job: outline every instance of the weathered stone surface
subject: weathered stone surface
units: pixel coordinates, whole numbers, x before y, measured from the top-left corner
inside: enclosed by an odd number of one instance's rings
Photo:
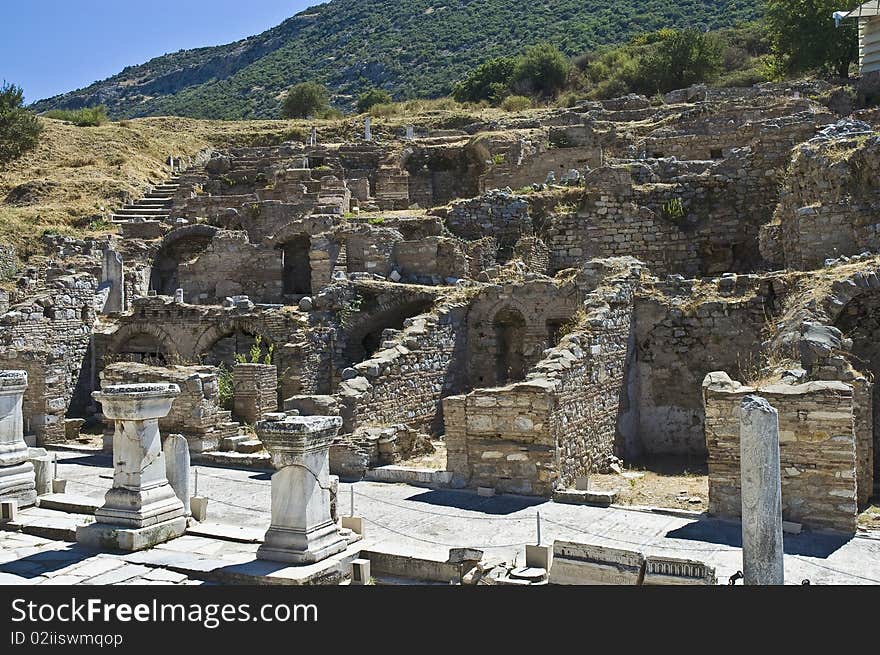
[[[766,399],[753,395],[746,395],[741,402],[741,422],[740,429],[743,559],[744,583],[754,585],[780,585],[784,583],[783,557],[782,502],[779,444],[779,426],[777,412]]]

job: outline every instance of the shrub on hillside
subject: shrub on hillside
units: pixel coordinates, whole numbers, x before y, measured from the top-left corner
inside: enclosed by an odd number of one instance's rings
[[[458,103],[488,101],[497,102],[507,95],[517,66],[517,58],[503,57],[488,60],[469,73],[466,77],[454,86],[452,96]]]
[[[80,127],[96,127],[107,123],[109,120],[105,105],[94,106],[75,110],[53,110],[45,112],[44,116],[53,119],[68,122]]]
[[[390,93],[384,90],[374,88],[358,96],[357,105],[357,109],[358,113],[363,113],[367,112],[376,105],[382,104],[387,105],[392,103],[393,99]]]
[[[639,82],[643,92],[665,92],[686,87],[696,83],[711,81],[720,73],[722,61],[722,46],[715,36],[695,29],[662,30],[662,36],[648,55],[642,58],[640,65]]]
[[[24,154],[36,148],[42,129],[37,117],[23,107],[23,92],[21,88],[4,82],[0,88],[0,166],[20,157]]]
[[[532,108],[533,104],[532,100],[528,97],[516,95],[510,95],[503,100],[500,106],[504,111],[513,112],[523,111]]]
[[[296,85],[290,89],[282,105],[282,117],[287,118],[306,118],[315,116],[329,109],[329,93],[323,85],[313,82],[305,82]]]
[[[565,86],[570,64],[569,59],[554,46],[546,43],[527,47],[524,53],[517,62],[513,76],[513,88],[518,91],[549,96],[554,95]]]

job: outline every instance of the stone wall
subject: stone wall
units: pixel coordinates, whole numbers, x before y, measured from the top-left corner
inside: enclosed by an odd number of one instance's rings
[[[446,216],[446,226],[452,234],[468,241],[474,241],[488,236],[495,237],[500,251],[510,253],[520,237],[534,234],[527,201],[506,191],[500,190],[493,190],[473,199],[453,202]]]
[[[524,381],[502,387],[475,390],[466,395],[450,397],[443,400],[448,459],[447,466],[458,485],[491,487],[501,492],[548,496],[556,486],[572,486],[576,477],[604,468],[609,458],[619,450],[625,437],[622,433],[632,430],[631,416],[633,401],[624,391],[631,354],[632,291],[640,276],[640,268],[634,262],[607,279],[584,301],[584,313],[574,329],[533,368]]]
[[[353,366],[348,378],[342,382],[337,395],[344,423],[343,432],[352,432],[360,427],[401,423],[428,433],[442,432],[442,398],[461,391],[464,383],[460,363],[465,355],[464,306],[458,303],[439,307],[435,312],[406,320],[403,329],[394,340],[367,360]]]
[[[219,404],[218,370],[213,366],[181,366],[159,367],[127,362],[119,362],[107,366],[100,375],[102,386],[126,384],[167,382],[177,384],[181,392],[174,400],[170,413],[159,421],[160,429],[163,434],[181,434],[186,437],[192,452],[202,452],[216,449],[223,437],[238,433],[238,426],[230,423],[230,412],[222,410]],[[112,420],[107,427],[112,431]]]
[[[280,303],[282,299],[282,260],[279,250],[265,249],[250,243],[245,233],[223,231],[216,235],[206,250],[191,261],[181,263],[178,268],[178,279],[186,300],[198,304],[218,304],[226,297],[244,295],[259,303]]]
[[[266,412],[274,412],[278,410],[278,376],[276,367],[272,365],[245,363],[237,363],[233,370],[234,408],[234,415],[243,422],[253,426]]]
[[[90,333],[96,317],[94,305],[97,283],[93,275],[83,273],[50,277],[40,292],[29,296],[26,301],[13,304],[0,318],[0,348],[11,361],[17,360],[20,352],[25,353],[21,368],[28,370],[32,383],[24,400],[32,406],[31,429],[42,440],[48,442],[62,441],[64,437],[63,418],[68,411],[73,415],[82,415],[91,403],[90,394],[94,380],[90,350]],[[39,399],[41,379],[45,385],[52,387],[47,399]]]
[[[880,249],[880,220],[878,216],[880,193],[875,183],[880,173],[880,136],[872,135],[870,126],[853,122],[846,122],[833,127],[843,135],[837,138],[818,137],[796,149],[773,222],[762,228],[761,252],[777,266],[800,269],[820,268],[825,260]],[[864,134],[846,134],[858,130],[865,130]]]
[[[394,244],[394,251],[393,255],[395,268],[400,274],[404,282],[428,284],[446,284],[449,278],[457,279],[468,277],[471,269],[470,262],[463,243],[459,240],[445,237],[428,237],[418,241],[400,241]]]
[[[852,386],[836,381],[820,381],[797,385],[776,384],[758,388],[746,387],[734,382],[724,373],[709,374],[703,385],[706,419],[706,441],[708,453],[710,513],[717,516],[740,517],[741,508],[739,462],[740,402],[746,394],[755,393],[767,399],[778,412],[783,515],[784,520],[801,523],[812,528],[855,533],[857,516],[857,458],[854,431],[854,407]]]
[[[25,370],[28,375],[28,386],[23,397],[22,412],[25,435],[35,435],[38,447],[65,442],[65,416],[70,399],[68,383],[68,370],[63,358],[57,360],[52,353],[31,348],[0,349],[0,370]]]
[[[646,263],[653,274],[663,275],[676,273],[689,276],[750,270],[758,262],[757,245],[759,226],[769,221],[772,197],[765,192],[762,172],[753,165],[748,152],[715,164],[707,163],[704,174],[686,173],[666,181],[637,184],[632,179],[639,169],[626,166],[607,167],[589,172],[584,179],[586,189],[577,203],[570,205],[562,199],[538,233],[550,249],[550,271],[558,271],[594,257],[634,256]]]
[[[631,443],[626,456],[687,455],[703,456],[705,452],[701,384],[706,374],[714,370],[753,371],[760,368],[763,336],[768,319],[772,321],[774,293],[781,293],[779,285],[756,276],[741,275],[710,281],[681,281],[649,285],[637,293],[635,305],[635,341],[637,349],[634,385],[638,401],[638,440]]]

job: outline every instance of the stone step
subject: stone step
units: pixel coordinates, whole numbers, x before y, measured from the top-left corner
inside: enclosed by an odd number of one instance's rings
[[[235,468],[251,468],[263,470],[271,469],[271,456],[265,451],[254,453],[226,452],[220,451],[212,451],[204,453],[192,455],[192,462],[196,464],[203,464]]]
[[[220,450],[225,452],[236,451],[238,444],[247,441],[251,439],[250,435],[239,434],[235,436],[225,437],[220,441]]]
[[[133,206],[126,206],[115,211],[114,214],[121,215],[162,215],[166,216],[170,213],[167,208],[155,207]]]
[[[247,438],[245,440],[237,442],[235,445],[235,451],[239,453],[251,454],[260,452],[264,450],[264,445],[259,439]]]
[[[37,501],[40,509],[53,510],[71,514],[94,515],[96,509],[103,504],[103,500],[82,495],[63,493],[54,493],[38,497]]]
[[[141,199],[133,203],[124,206],[126,208],[167,208],[173,205],[173,200],[169,198],[156,198],[154,199]]]
[[[173,201],[173,193],[169,192],[162,192],[152,191],[144,194],[143,198],[145,199],[169,201]]]
[[[70,514],[63,512],[36,507],[20,510],[16,521],[4,524],[4,528],[21,532],[30,535],[52,540],[72,542],[76,542],[76,530],[78,526],[91,524],[95,520],[91,516],[79,514]]]
[[[392,483],[406,483],[414,486],[447,487],[451,482],[453,474],[451,472],[433,469],[395,465],[389,465],[368,470],[364,476],[364,480]]]

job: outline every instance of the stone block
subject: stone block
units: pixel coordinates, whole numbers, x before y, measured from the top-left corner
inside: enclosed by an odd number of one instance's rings
[[[638,552],[580,543],[561,541],[555,541],[553,547],[553,557],[548,580],[552,584],[593,585],[638,585],[642,583],[644,572],[645,559],[642,553]]]

